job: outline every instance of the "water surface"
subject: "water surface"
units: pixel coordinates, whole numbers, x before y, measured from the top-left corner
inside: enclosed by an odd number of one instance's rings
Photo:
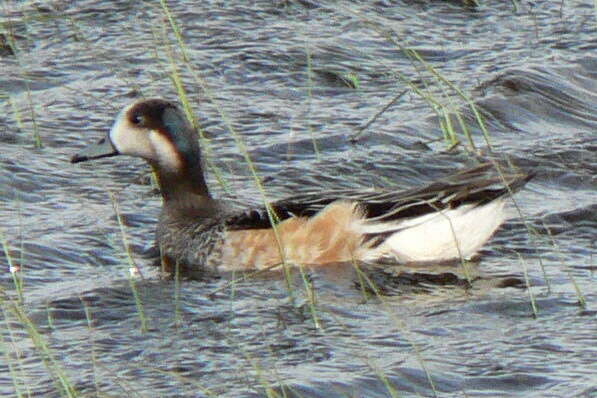
[[[392,389],[399,397],[597,397],[595,251],[597,211],[596,21],[592,0],[520,2],[487,2],[475,9],[444,1],[315,2],[259,1],[237,4],[208,1],[169,1],[170,11],[181,29],[190,72],[159,4],[126,1],[4,2],[0,14],[5,36],[15,38],[15,53],[0,51],[0,226],[24,279],[24,309],[74,388],[84,396],[264,396],[266,386],[295,397],[388,397]],[[437,115],[406,80],[462,113],[481,152],[489,152],[472,112],[463,100],[397,47],[416,50],[428,65],[471,97],[485,117],[494,155],[508,158],[538,175],[515,199],[528,224],[516,218],[508,222],[482,251],[482,259],[471,268],[471,285],[458,267],[413,268],[392,266],[367,271],[382,295],[378,298],[349,266],[309,273],[317,299],[315,324],[300,274],[291,278],[295,301],[290,300],[285,280],[276,274],[228,285],[232,276],[181,282],[161,278],[152,266],[151,245],[160,203],[143,162],[127,158],[114,158],[74,167],[67,161],[74,152],[105,134],[116,112],[136,96],[175,98],[169,55],[172,51],[196,116],[209,138],[204,155],[227,183],[220,185],[212,168],[207,176],[216,194],[255,203],[259,195],[229,126],[243,139],[271,198],[287,196],[307,186],[399,188],[422,184],[474,163],[464,144],[446,153]],[[60,389],[24,326],[3,302],[0,395],[60,396]],[[129,263],[109,193],[117,198],[135,260],[145,278],[135,281],[148,331],[141,331],[141,317],[128,277]],[[407,92],[352,143],[351,136],[405,88]],[[2,292],[16,296],[11,274],[3,273]],[[358,90],[345,83],[349,73],[358,78]],[[35,148],[33,132],[38,130],[43,147]],[[529,293],[535,298],[538,317],[533,317]],[[574,283],[588,304],[582,309]]]

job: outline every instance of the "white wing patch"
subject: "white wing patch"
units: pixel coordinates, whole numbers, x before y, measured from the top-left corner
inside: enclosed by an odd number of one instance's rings
[[[364,260],[372,261],[381,257],[393,257],[400,263],[417,262],[438,262],[454,260],[462,258],[467,259],[473,256],[489,239],[506,218],[504,207],[505,199],[499,199],[482,206],[464,205],[457,208],[434,213],[394,223],[384,223],[368,224],[365,220],[359,228],[362,233],[398,231],[391,235],[379,246],[368,251],[365,255]]]

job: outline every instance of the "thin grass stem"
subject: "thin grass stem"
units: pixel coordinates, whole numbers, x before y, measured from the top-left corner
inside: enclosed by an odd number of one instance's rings
[[[179,100],[188,119],[199,134],[198,138],[201,142],[201,147],[205,154],[205,160],[209,171],[215,176],[216,180],[225,192],[230,193],[231,191],[229,185],[223,177],[220,169],[216,166],[212,160],[213,156],[211,153],[211,146],[203,130],[196,119],[193,112],[180,75],[178,67],[175,61],[175,55],[170,43],[166,38],[167,34],[165,30],[167,26],[163,25],[162,39],[162,43],[166,49],[167,55],[169,62],[170,78],[176,90]],[[157,42],[157,33],[152,30],[152,31]]]
[[[114,211],[116,215],[120,230],[122,243],[126,253],[129,267],[128,278],[129,282],[134,298],[138,316],[140,321],[140,329],[143,333],[147,331],[147,320],[145,316],[143,305],[139,292],[136,285],[135,275],[143,276],[135,262],[129,245],[124,223],[116,198],[113,192],[110,192],[109,195]]]
[[[22,307],[16,303],[13,302],[11,306],[11,311],[27,331],[31,340],[35,346],[46,368],[55,378],[56,387],[60,394],[69,398],[74,398],[78,396],[78,394],[76,390],[69,380],[67,376],[54,357],[49,347],[31,320],[27,315]]]
[[[394,97],[379,111],[372,117],[356,132],[350,136],[349,140],[353,143],[357,141],[360,135],[367,129],[385,112],[401,98],[410,90],[406,89]]]
[[[523,257],[517,252],[516,253],[522,265],[524,277],[525,278],[525,282],[529,296],[532,313],[534,318],[538,318],[538,311],[531,284],[529,279],[527,267],[527,264]]]
[[[307,44],[305,48],[307,63],[307,111],[310,115],[313,96],[312,92],[313,88],[313,78],[312,59],[311,52]],[[309,131],[312,140],[313,148],[317,160],[321,159],[320,158],[320,152],[317,141],[315,137],[313,129],[311,123],[307,122],[307,127]]]
[[[414,352],[418,362],[422,368],[426,375],[427,380],[433,392],[435,398],[438,396],[437,390],[423,358],[420,349],[411,336],[409,331],[404,321],[396,317],[381,293],[375,284],[360,268],[356,262],[354,262],[356,272],[361,274],[362,279],[366,281],[367,284],[384,307],[386,310],[390,318],[397,326],[401,330],[405,333],[406,337]]]
[[[20,384],[22,383],[27,390],[27,396],[31,398],[31,392],[26,382],[25,383],[19,382],[19,374],[18,376],[8,348],[3,333],[0,336],[1,348],[5,355],[5,359],[8,366],[15,393],[19,398],[24,397],[24,393],[21,390]],[[8,314],[4,305],[4,302],[0,303],[2,309],[3,319],[9,334],[9,336],[13,350],[15,354],[21,375],[21,380],[23,380],[23,368],[20,354],[18,353],[18,349],[16,344],[13,330],[10,324]]]
[[[232,136],[239,151],[243,157],[249,169],[251,175],[259,192],[275,237],[284,272],[285,280],[290,299],[294,304],[294,295],[290,279],[290,272],[283,244],[277,226],[279,220],[272,208],[269,200],[255,166],[251,158],[244,142],[221,107],[217,107],[220,116],[225,125]],[[218,103],[204,80],[190,67],[189,59],[186,54],[186,47],[182,38],[179,28],[170,12],[165,0],[160,0],[161,5],[174,33],[178,43],[181,53],[190,73],[203,91],[214,104]]]
[[[18,298],[18,302],[23,302],[24,292],[24,283],[23,279],[21,266],[15,263],[12,256],[10,252],[10,247],[6,236],[0,227],[0,242],[2,246],[3,251],[9,265],[9,269]]]
[[[574,288],[577,297],[578,303],[581,308],[586,308],[586,300],[584,296],[581,291],[580,287],[571,271],[569,266],[565,263],[561,248],[557,243],[553,234],[550,228],[543,221],[543,226],[547,232],[553,246],[555,248],[562,267],[568,276]]]
[[[175,324],[178,326],[182,324],[182,318],[180,304],[181,277],[180,266],[180,262],[176,261],[175,265],[174,284],[174,296]]]
[[[91,352],[90,353],[93,372],[93,381],[95,389],[96,395],[100,397],[100,387],[98,378],[97,365],[97,359],[95,347],[95,331],[93,327],[93,323],[90,309],[88,305],[83,296],[79,295],[79,299],[83,306],[84,311],[87,323],[87,326],[90,337]]]
[[[314,287],[313,282],[309,280],[304,270],[304,266],[301,264],[299,264],[299,270],[305,290],[307,296],[307,300],[313,323],[316,329],[321,329],[321,325],[317,313],[317,304],[315,291]]]

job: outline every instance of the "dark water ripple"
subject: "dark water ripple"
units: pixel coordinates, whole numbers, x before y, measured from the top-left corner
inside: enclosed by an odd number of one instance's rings
[[[293,194],[305,188],[410,187],[438,178],[473,161],[464,150],[446,152],[435,111],[411,89],[353,142],[349,138],[407,86],[405,79],[459,110],[485,155],[507,157],[538,175],[515,199],[527,221],[509,220],[483,250],[481,260],[471,266],[469,279],[457,265],[420,268],[393,266],[365,270],[382,291],[380,300],[350,267],[336,267],[307,274],[316,291],[319,328],[315,326],[300,274],[291,276],[295,299],[291,301],[282,275],[267,275],[230,285],[231,275],[183,281],[179,286],[153,269],[153,231],[160,204],[142,161],[117,158],[74,167],[67,162],[71,155],[106,132],[117,109],[139,95],[175,98],[167,43],[175,43],[158,3],[83,0],[76,2],[5,2],[0,13],[1,33],[15,35],[16,56],[0,50],[0,228],[10,247],[10,257],[23,269],[24,309],[80,395],[141,396],[264,396],[264,384],[283,394],[300,397],[389,397],[388,384],[398,396],[595,397],[595,267],[597,144],[597,70],[594,2],[515,2],[485,2],[476,9],[445,1],[392,2],[253,1],[249,4],[173,1],[167,3],[180,26],[193,74],[177,54],[176,62],[197,117],[209,137],[204,153],[227,181],[220,187],[213,173],[207,175],[217,196],[233,194],[237,202],[258,202],[260,197],[228,125],[243,139],[271,198]],[[54,378],[9,303],[2,301],[2,336],[10,363],[20,369],[14,377],[6,361],[0,362],[0,396],[15,396],[15,386],[36,396],[59,396]],[[494,153],[489,154],[471,109],[397,47],[413,49],[447,79],[469,94],[485,117]],[[115,197],[126,225],[126,239],[145,279],[135,280],[140,308],[129,282],[129,264],[110,194]],[[0,278],[1,291],[16,298],[12,276],[6,271]],[[526,285],[525,268],[538,313],[534,319]],[[34,148],[34,129],[38,130],[44,148]],[[346,83],[351,73],[358,78],[359,90]],[[580,309],[575,284],[588,306]],[[210,88],[210,95],[201,90],[196,75]],[[0,263],[7,270],[6,255]]]

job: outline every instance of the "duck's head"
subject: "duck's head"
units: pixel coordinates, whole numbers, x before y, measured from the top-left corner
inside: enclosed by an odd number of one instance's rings
[[[191,125],[184,114],[174,103],[160,99],[148,99],[134,102],[123,109],[118,115],[108,135],[97,143],[89,146],[71,158],[71,162],[75,163],[118,155],[128,155],[145,159],[157,172],[162,188],[170,188],[166,184],[175,184],[179,185],[183,182],[190,182],[194,180],[204,188],[198,139],[196,131]]]
[[[160,99],[149,99],[134,102],[123,109],[118,115],[108,135],[97,143],[89,146],[79,153],[72,157],[71,162],[74,163],[118,155],[128,155],[142,158],[158,169],[174,173],[185,168],[190,167],[199,161],[199,153],[198,138],[196,133],[181,110],[174,103]]]

